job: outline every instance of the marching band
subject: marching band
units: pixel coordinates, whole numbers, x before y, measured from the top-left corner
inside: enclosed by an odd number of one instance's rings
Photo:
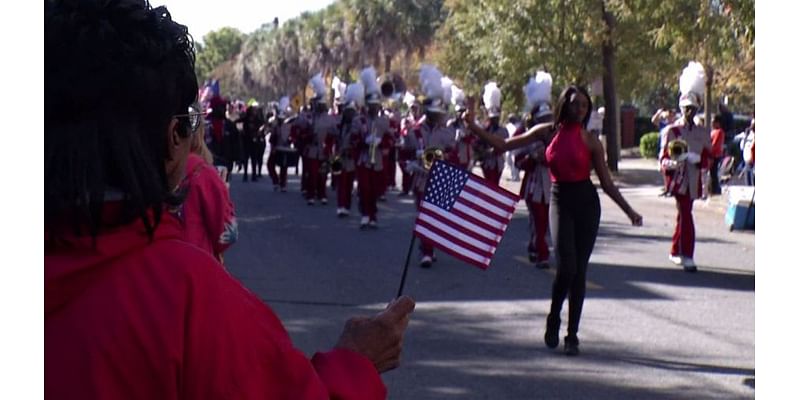
[[[334,76],[329,87],[320,73],[308,80],[313,95],[305,106],[297,97],[284,96],[278,101],[261,105],[252,100],[247,107],[235,105],[244,115],[253,116],[248,121],[260,121],[264,126],[246,126],[257,142],[267,135],[268,150],[267,169],[274,191],[287,192],[288,169],[294,168],[300,176],[300,191],[308,205],[327,205],[327,184],[335,193],[336,207],[335,216],[346,219],[351,212],[355,192],[362,230],[378,229],[378,203],[386,200],[387,191],[396,190],[399,196],[413,195],[418,208],[423,196],[429,170],[435,160],[442,159],[471,172],[477,165],[486,179],[498,185],[504,166],[505,154],[490,148],[472,132],[464,118],[466,103],[464,91],[432,65],[422,65],[419,78],[420,96],[407,91],[404,81],[396,75],[378,77],[373,67],[364,68],[355,82],[348,83]],[[548,257],[547,218],[548,186],[547,169],[540,157],[541,147],[532,146],[515,153],[518,167],[525,172],[521,195],[526,199],[531,215],[530,261],[545,268]],[[521,132],[509,132],[501,122],[501,93],[495,81],[485,85],[483,100],[487,119],[480,124],[490,133],[504,138]],[[545,121],[549,117],[551,78],[548,86],[539,88],[547,97],[528,101],[526,119],[527,125]],[[427,268],[436,260],[432,245],[423,241],[420,246],[419,266]],[[214,124],[219,125],[218,113],[211,113],[208,146],[215,148]],[[218,86],[214,86],[216,96],[201,96],[208,107],[219,107],[220,99]],[[399,187],[396,182],[397,169],[402,177]],[[253,159],[255,168],[260,169],[259,162]],[[227,160],[224,165],[229,169],[233,166]],[[256,158],[259,149],[250,152]],[[250,135],[242,136],[247,140],[253,140]],[[329,95],[333,100],[329,109]]]

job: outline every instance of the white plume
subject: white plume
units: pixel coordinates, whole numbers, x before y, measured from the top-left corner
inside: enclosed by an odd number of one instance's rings
[[[416,101],[416,97],[411,93],[407,91],[403,97],[403,102],[410,108]]]
[[[316,96],[320,96],[324,99],[327,95],[327,86],[324,81],[320,72],[310,79],[309,83]]]
[[[679,88],[682,95],[690,93],[694,93],[701,101],[705,93],[706,75],[703,66],[699,63],[694,61],[690,61],[687,67],[683,71],[679,80]]]
[[[454,87],[453,82],[450,78],[446,77],[442,77],[441,81],[443,92],[442,98],[444,103],[445,108],[447,107],[447,103],[451,100],[452,94],[452,88]]]
[[[465,95],[463,91],[454,84],[453,83],[451,90],[451,103],[455,106],[461,105],[463,106],[465,102]]]
[[[365,90],[363,85],[359,81],[346,86],[346,90],[344,96],[344,102],[346,103],[355,102],[358,107],[363,107],[365,102]]]
[[[501,94],[500,90],[495,82],[489,82],[485,87],[483,96],[484,104],[487,109],[499,109],[501,102]]]
[[[420,69],[420,85],[425,96],[429,98],[437,98],[442,99],[444,95],[442,85],[442,74],[436,67],[428,64],[423,64]]]
[[[548,103],[551,101],[552,85],[552,77],[549,73],[542,71],[537,71],[535,77],[530,77],[528,84],[524,86],[523,90],[526,97],[526,112],[529,111],[538,104],[543,103]]]
[[[346,89],[347,85],[343,82],[337,77],[336,76],[333,78],[332,87],[333,88],[335,95],[335,99],[339,99],[343,96]]]
[[[380,93],[380,89],[377,82],[377,75],[376,71],[374,67],[371,66],[362,70],[360,76],[360,80],[367,94]]]

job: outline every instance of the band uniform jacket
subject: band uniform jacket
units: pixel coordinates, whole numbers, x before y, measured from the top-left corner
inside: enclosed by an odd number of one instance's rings
[[[680,119],[673,124],[665,127],[660,155],[661,168],[666,172],[668,190],[674,194],[688,195],[692,200],[701,197],[702,187],[701,170],[708,167],[711,147],[710,134],[706,127],[695,125],[691,127],[686,126],[684,120]],[[677,139],[683,139],[688,144],[688,152],[700,156],[700,163],[694,163],[687,160],[678,163],[674,168],[670,166],[672,161],[669,154],[669,143]]]

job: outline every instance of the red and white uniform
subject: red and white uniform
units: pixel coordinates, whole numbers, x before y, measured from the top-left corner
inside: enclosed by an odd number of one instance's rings
[[[400,122],[400,136],[398,145],[399,149],[398,156],[398,163],[401,170],[402,177],[401,188],[401,193],[406,194],[411,193],[412,175],[408,168],[410,163],[416,159],[416,147],[414,135],[414,128],[417,124],[417,121],[411,112]]]
[[[516,157],[515,164],[524,173],[520,190],[520,196],[524,198],[529,211],[529,218],[531,237],[528,246],[528,252],[537,254],[537,261],[547,261],[549,257],[549,244],[551,240],[549,233],[549,206],[552,183],[545,156],[546,144],[542,141],[537,141],[521,150]],[[524,134],[524,129],[518,129],[513,136]]]
[[[702,190],[701,170],[708,167],[711,147],[709,130],[704,127],[695,125],[689,128],[682,119],[665,129],[660,156],[661,165],[667,176],[667,187],[677,202],[678,214],[672,244],[671,254],[675,256],[681,256],[693,258],[695,241],[695,232],[692,213],[692,202],[701,196]],[[683,139],[688,145],[688,152],[690,157],[684,160],[671,160],[668,152],[669,143],[677,139]]]
[[[341,157],[342,165],[342,171],[338,178],[337,189],[337,207],[350,210],[352,201],[352,193],[356,172],[356,161],[359,155],[359,148],[364,139],[363,134],[366,130],[364,127],[366,121],[363,116],[355,116],[349,124],[340,123],[336,143],[336,154]]]
[[[274,185],[278,186],[282,189],[286,190],[287,180],[287,174],[288,167],[286,164],[286,153],[295,151],[292,147],[292,124],[285,121],[281,123],[276,122],[275,126],[271,127],[269,140],[270,144],[270,152],[267,163],[268,172]],[[280,173],[276,172],[276,167],[280,167]],[[283,153],[283,157],[278,156],[279,152]]]
[[[383,152],[391,146],[392,137],[389,121],[386,117],[379,115],[374,117],[367,115],[363,117],[362,135],[364,139],[359,146],[358,157],[356,161],[359,197],[361,211],[363,215],[369,217],[369,221],[377,221],[377,199],[385,190],[385,161]]]
[[[489,153],[481,162],[484,177],[491,182],[499,185],[500,180],[505,163],[504,152],[492,149],[490,149]],[[501,126],[493,127],[489,124],[487,124],[484,129],[492,135],[506,140],[509,136],[509,133],[505,127]]]
[[[473,161],[472,157],[473,145],[478,138],[469,132],[468,128],[462,119],[452,118],[447,124],[451,129],[455,130],[455,148],[453,152],[453,163],[464,169],[469,170]]]
[[[323,174],[320,170],[323,163],[329,161],[331,157],[333,145],[336,134],[337,117],[327,114],[317,114],[312,117],[310,126],[311,132],[309,143],[304,147],[304,156],[308,163],[308,178],[306,198],[310,200],[316,199],[321,200],[327,198],[326,191],[326,187],[327,173]]]

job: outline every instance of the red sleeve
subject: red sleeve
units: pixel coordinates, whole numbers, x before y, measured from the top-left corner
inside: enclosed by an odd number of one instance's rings
[[[221,254],[236,241],[238,234],[238,226],[236,220],[234,207],[227,188],[222,180],[213,168],[203,165],[198,178],[199,192],[202,198],[203,217],[207,231],[211,234],[213,250],[215,255]]]
[[[210,269],[199,266],[194,271],[194,279],[190,284],[188,304],[190,308],[185,323],[185,346],[181,381],[185,398],[202,399],[261,399],[265,398],[294,400],[315,399],[386,399],[387,391],[376,369],[364,356],[345,350],[339,350],[318,354],[311,360],[294,347],[285,329],[275,314],[262,302],[218,266]]]

